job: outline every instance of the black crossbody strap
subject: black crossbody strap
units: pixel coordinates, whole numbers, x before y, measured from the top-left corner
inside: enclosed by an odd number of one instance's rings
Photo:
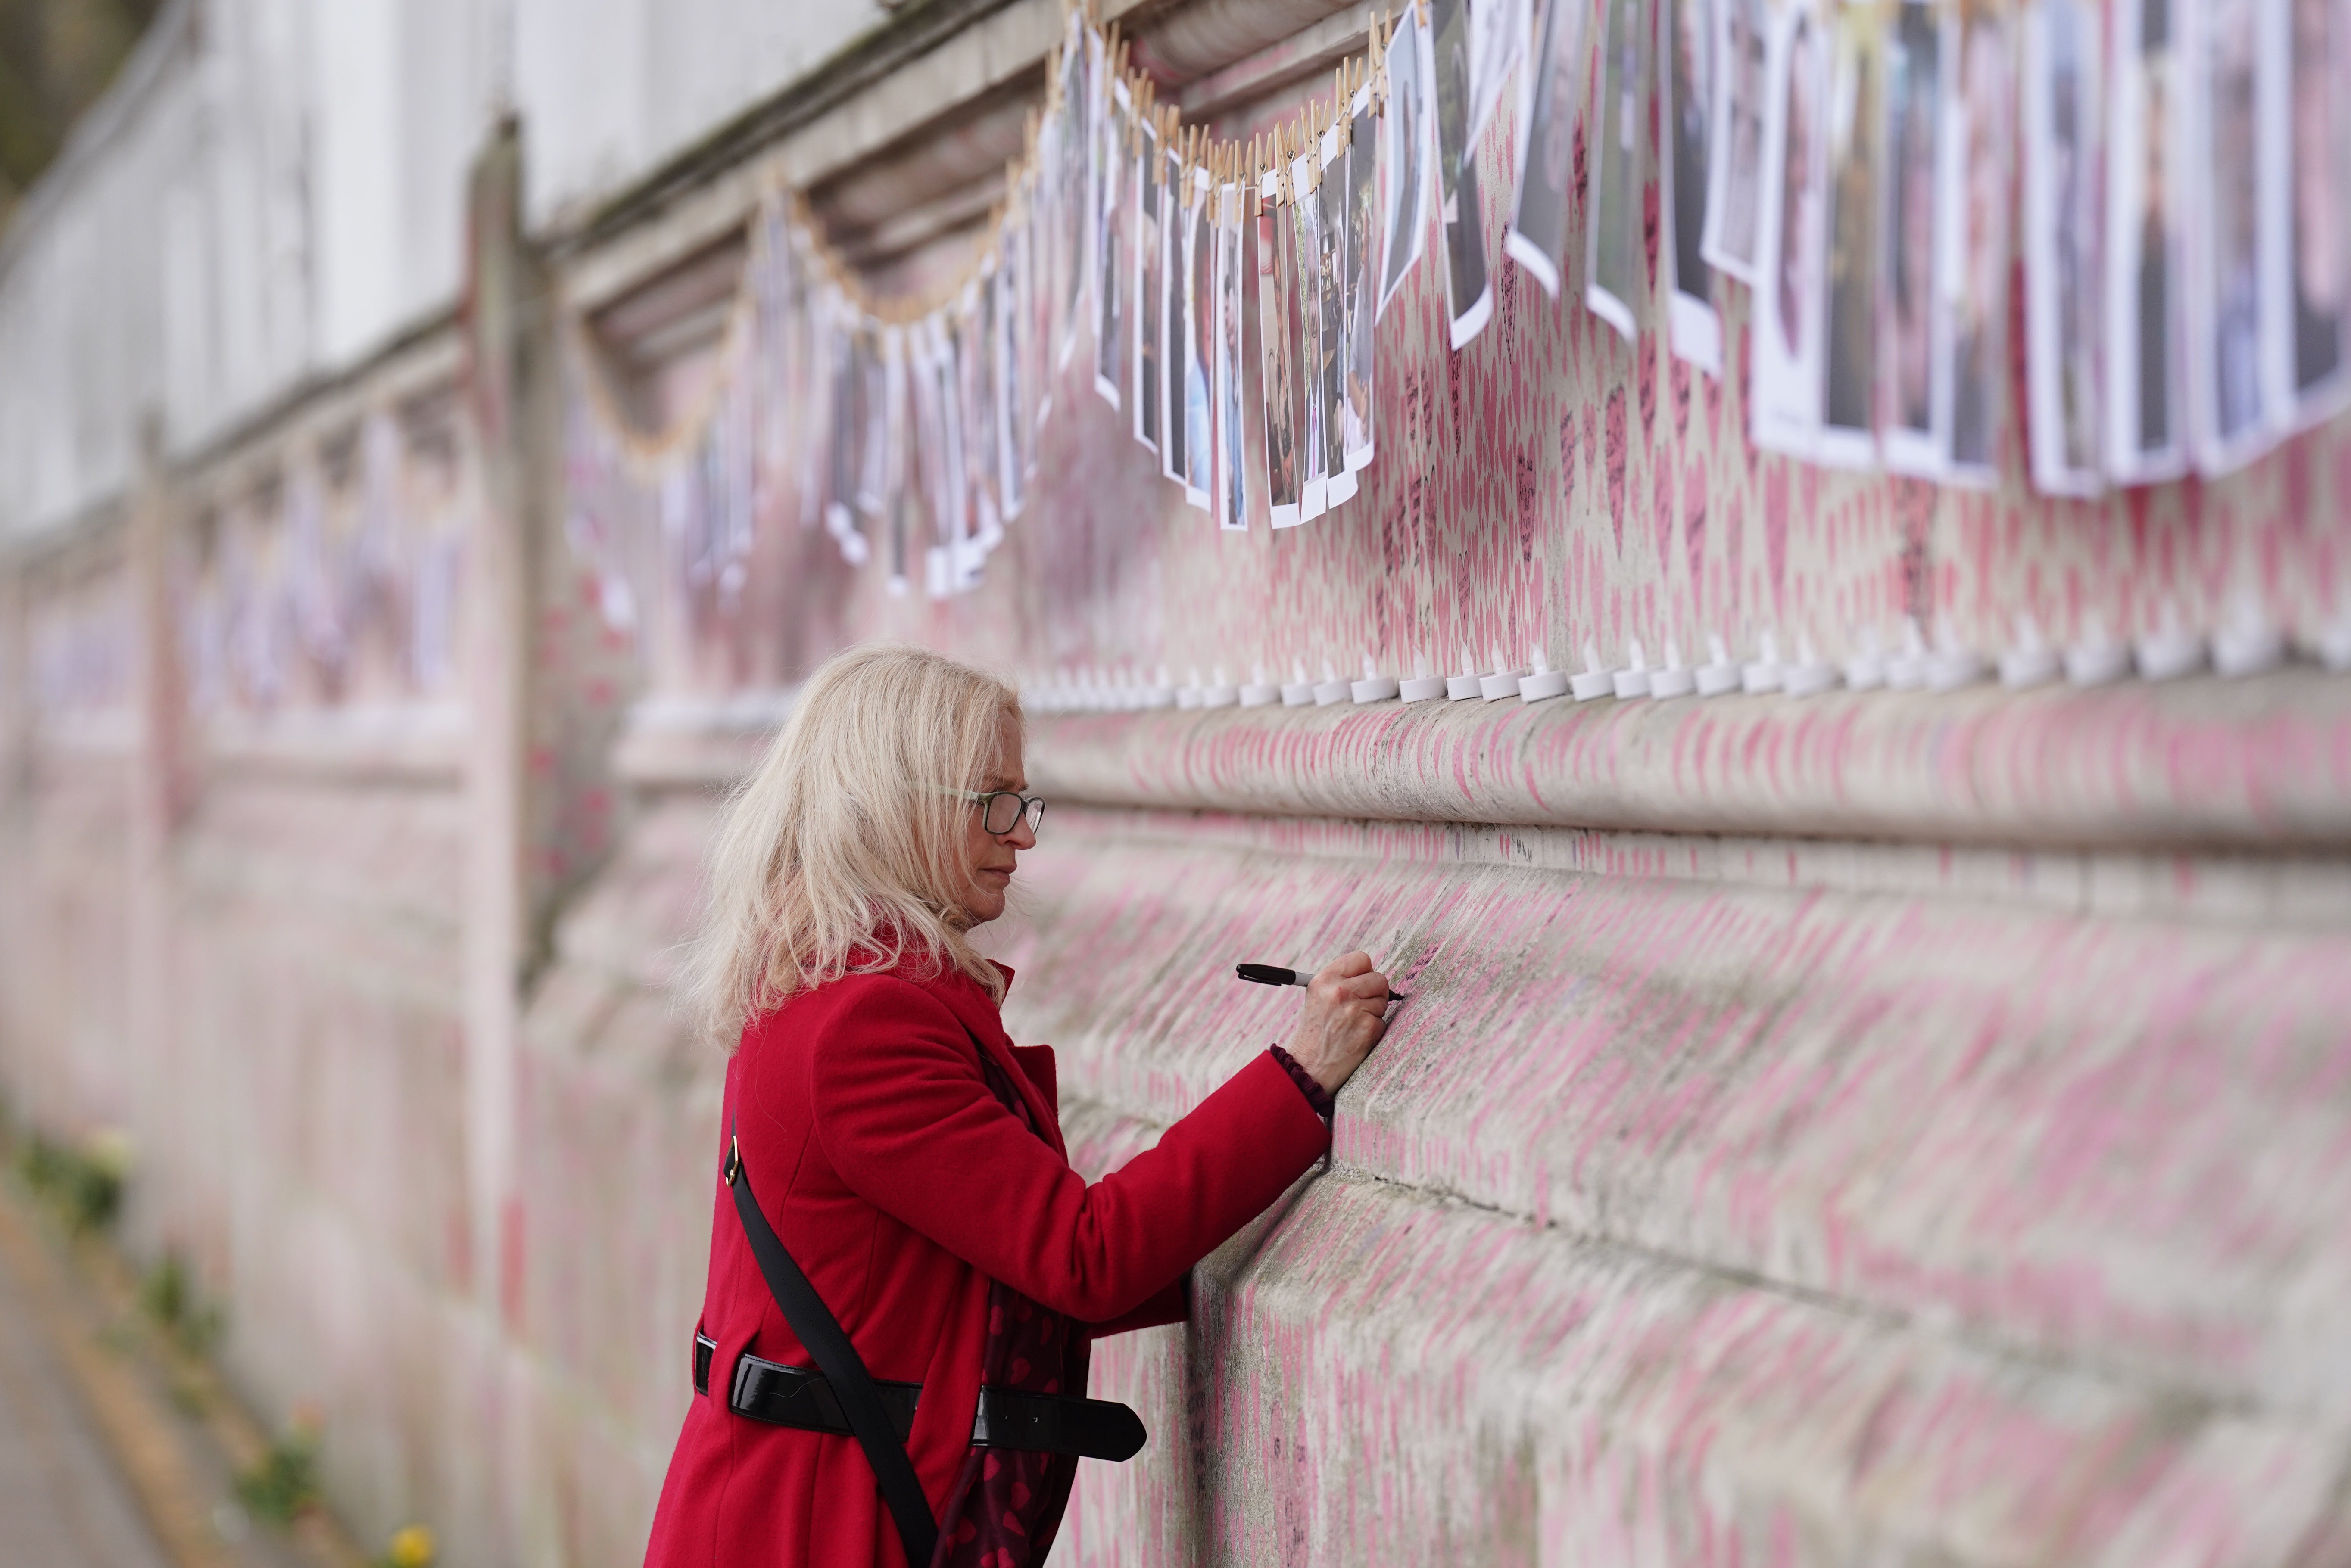
[[[939,1531],[905,1447],[885,1412],[872,1377],[840,1324],[768,1221],[757,1201],[731,1126],[726,1177],[740,1220],[762,1274],[785,1319],[824,1376],[873,1469],[882,1496],[895,1522],[911,1568],[929,1568]]]

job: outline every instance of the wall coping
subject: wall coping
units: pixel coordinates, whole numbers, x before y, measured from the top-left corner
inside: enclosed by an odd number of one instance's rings
[[[1031,717],[1029,779],[1043,794],[1085,804],[1280,815],[2090,847],[2343,848],[2351,845],[2351,680],[2295,669],[2232,681],[2211,677],[2085,690],[1975,688],[1953,692],[1851,692],[1636,701],[1385,703]]]

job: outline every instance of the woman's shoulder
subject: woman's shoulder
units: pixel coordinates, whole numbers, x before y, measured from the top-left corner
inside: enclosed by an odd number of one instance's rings
[[[770,1046],[796,1040],[814,1043],[881,1033],[896,1035],[928,1024],[962,1033],[957,1012],[937,979],[907,965],[883,971],[849,972],[793,994],[746,1024],[744,1047]]]

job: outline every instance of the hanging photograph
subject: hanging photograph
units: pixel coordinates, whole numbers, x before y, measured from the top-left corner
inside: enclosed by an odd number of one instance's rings
[[[2351,312],[2351,212],[2346,211],[2344,171],[2351,166],[2351,137],[2346,137],[2346,58],[2351,58],[2343,10],[2332,0],[2292,0],[2290,21],[2290,176],[2287,188],[2286,287],[2291,290],[2291,342],[2284,361],[2291,372],[2286,392],[2296,425],[2307,427],[2340,410],[2351,396],[2351,343],[2346,343]]]
[[[1587,141],[1589,181],[1585,296],[1587,306],[1631,344],[1637,335],[1636,306],[1643,297],[1646,266],[1640,153],[1644,140],[1648,36],[1642,0],[1604,0],[1604,21],[1595,98]]]
[[[1964,12],[1958,25],[1956,94],[1946,109],[1942,232],[1947,248],[1943,275],[1949,292],[1950,328],[1944,367],[1951,418],[1945,481],[1987,485],[1997,482],[1998,437],[2009,369],[2007,297],[2013,182],[2013,46],[2011,19],[2005,14],[1978,5]]]
[[[2085,496],[2103,490],[2098,357],[2104,157],[2100,5],[2094,0],[2039,0],[2024,16],[2023,220],[2029,451],[2034,485],[2045,493]]]
[[[1837,12],[1826,122],[1828,140],[1827,296],[1823,416],[1816,461],[1837,467],[1876,467],[1875,395],[1876,306],[1876,268],[1879,241],[1876,133],[1879,126],[1876,68],[1882,57],[1876,9],[1847,7]]]
[[[1190,291],[1187,243],[1192,214],[1188,175],[1176,151],[1172,147],[1164,151],[1160,186],[1160,286],[1158,363],[1161,369],[1162,476],[1189,489],[1188,466],[1191,454],[1186,426],[1190,321],[1186,308]]]
[[[893,325],[879,331],[882,404],[882,434],[876,445],[880,454],[876,514],[885,531],[887,553],[887,590],[894,596],[910,591],[909,534],[907,470],[912,434],[908,414],[909,388],[904,329]]]
[[[1296,428],[1301,452],[1301,522],[1319,517],[1330,504],[1323,395],[1323,311],[1318,151],[1294,158],[1289,169],[1295,308],[1298,313],[1297,360],[1302,416]]]
[[[997,376],[995,396],[998,462],[996,487],[1000,522],[1008,524],[1019,516],[1026,497],[1022,444],[1023,410],[1027,408],[1020,374],[1022,297],[1019,250],[1008,229],[994,277],[996,337],[995,352]]]
[[[2110,482],[2144,484],[2176,478],[2186,472],[2185,415],[2184,244],[2180,225],[2179,53],[2172,22],[2176,0],[2113,0],[2116,44],[2109,107],[2105,289],[2105,467]]]
[[[1955,57],[1943,44],[1950,22],[1929,0],[1903,0],[1895,12],[1886,46],[1879,289],[1881,298],[1878,367],[1881,454],[1890,472],[1931,478],[1941,471],[1947,444],[1945,410],[1938,400],[1935,367],[1947,322],[1937,271],[1941,251],[1938,237],[1942,76]]]
[[[1296,365],[1298,331],[1293,248],[1290,227],[1278,202],[1281,182],[1280,172],[1269,170],[1261,177],[1255,245],[1264,443],[1270,526],[1280,529],[1301,523],[1301,427],[1302,417]]]
[[[1055,371],[1066,369],[1075,348],[1089,272],[1085,261],[1090,245],[1089,193],[1091,79],[1100,40],[1074,9],[1070,17],[1059,106],[1055,118],[1059,181],[1053,216],[1053,235],[1061,286],[1056,326]]]
[[[1821,122],[1825,106],[1830,48],[1825,28],[1808,5],[1796,5],[1775,17],[1770,55],[1761,217],[1758,232],[1759,273],[1750,317],[1750,438],[1760,448],[1810,457],[1819,436],[1823,379],[1826,140]]]
[[[1241,396],[1244,360],[1243,213],[1247,191],[1239,184],[1226,184],[1217,192],[1217,219],[1215,229],[1215,352],[1214,379],[1217,441],[1216,471],[1217,520],[1221,529],[1246,533],[1249,525]]]
[[[1658,0],[1659,81],[1667,143],[1660,165],[1661,254],[1666,265],[1671,348],[1676,356],[1719,378],[1721,372],[1721,326],[1713,301],[1712,273],[1702,254],[1709,162],[1714,38],[1708,0]]]
[[[892,464],[890,391],[894,372],[885,356],[885,340],[878,325],[869,320],[859,321],[860,414],[863,432],[859,442],[855,504],[862,516],[878,524],[885,521]]]
[[[1092,209],[1094,235],[1092,270],[1094,275],[1095,389],[1114,410],[1121,407],[1129,338],[1125,319],[1125,241],[1128,204],[1123,202],[1123,179],[1130,162],[1124,155],[1131,103],[1130,93],[1123,81],[1114,81],[1098,96],[1103,107],[1095,131],[1097,185]]]
[[[1528,123],[1522,131],[1511,219],[1505,238],[1506,252],[1555,300],[1563,286],[1575,199],[1575,135],[1589,62],[1584,47],[1584,22],[1590,7],[1580,0],[1546,0],[1541,37],[1530,68],[1534,72]]]
[[[1474,150],[1490,123],[1504,89],[1526,51],[1531,26],[1530,0],[1474,0],[1468,13],[1471,52],[1471,111],[1465,129],[1466,144]]]
[[[1384,258],[1378,307],[1381,316],[1425,249],[1426,180],[1425,94],[1420,73],[1421,40],[1417,7],[1405,7],[1385,50],[1386,97],[1384,119]]]
[[[1714,0],[1715,63],[1711,122],[1718,134],[1709,165],[1701,256],[1708,265],[1752,287],[1757,279],[1758,235],[1765,172],[1764,162],[1771,22],[1763,0]]]
[[[1436,128],[1438,211],[1445,239],[1449,348],[1458,351],[1476,337],[1491,315],[1492,296],[1482,234],[1482,213],[1474,146],[1467,138],[1471,68],[1466,0],[1431,0],[1423,73],[1431,95],[1427,112]]]
[[[2195,151],[2189,165],[2189,406],[2196,466],[2209,476],[2232,472],[2267,447],[2273,438],[2268,416],[2263,360],[2273,302],[2263,261],[2262,190],[2269,171],[2279,165],[2267,143],[2264,107],[2277,101],[2260,45],[2263,7],[2252,0],[2206,0],[2184,14],[2201,17],[2203,26],[2189,36],[2188,145]]]
[[[993,294],[984,280],[965,286],[956,314],[960,387],[964,483],[967,493],[966,508],[974,535],[985,549],[993,548],[1002,535],[1001,518],[996,505],[993,479],[995,381],[989,302]]]
[[[1343,453],[1345,471],[1352,473],[1367,467],[1374,456],[1374,438],[1375,289],[1377,281],[1380,123],[1372,112],[1372,95],[1367,88],[1355,95],[1347,134],[1347,327],[1343,373]]]
[[[871,556],[870,537],[860,528],[860,516],[869,512],[862,503],[866,446],[879,443],[875,426],[870,416],[878,404],[878,389],[871,375],[872,353],[869,339],[852,318],[847,306],[835,296],[832,363],[835,370],[831,408],[831,479],[824,511],[824,524],[849,565],[861,567]]]
[[[1207,170],[1194,168],[1188,209],[1185,219],[1185,423],[1186,448],[1184,479],[1187,504],[1205,511],[1213,509],[1213,387],[1216,238],[1211,207],[1214,194]]]
[[[1345,378],[1348,337],[1348,255],[1347,147],[1339,127],[1325,130],[1319,144],[1318,229],[1322,328],[1319,348],[1324,472],[1327,477],[1327,505],[1334,507],[1353,497],[1358,483],[1344,459]]]
[[[1126,208],[1128,236],[1134,257],[1133,325],[1134,348],[1129,360],[1133,373],[1133,434],[1146,449],[1157,453],[1161,444],[1161,424],[1160,316],[1162,306],[1161,185],[1163,163],[1156,130],[1145,119],[1137,122],[1133,203]]]

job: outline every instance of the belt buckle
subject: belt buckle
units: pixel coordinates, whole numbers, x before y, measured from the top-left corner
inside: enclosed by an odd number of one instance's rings
[[[741,1169],[738,1141],[735,1135],[730,1134],[728,1152],[722,1175],[724,1183],[731,1188],[736,1182]]]

